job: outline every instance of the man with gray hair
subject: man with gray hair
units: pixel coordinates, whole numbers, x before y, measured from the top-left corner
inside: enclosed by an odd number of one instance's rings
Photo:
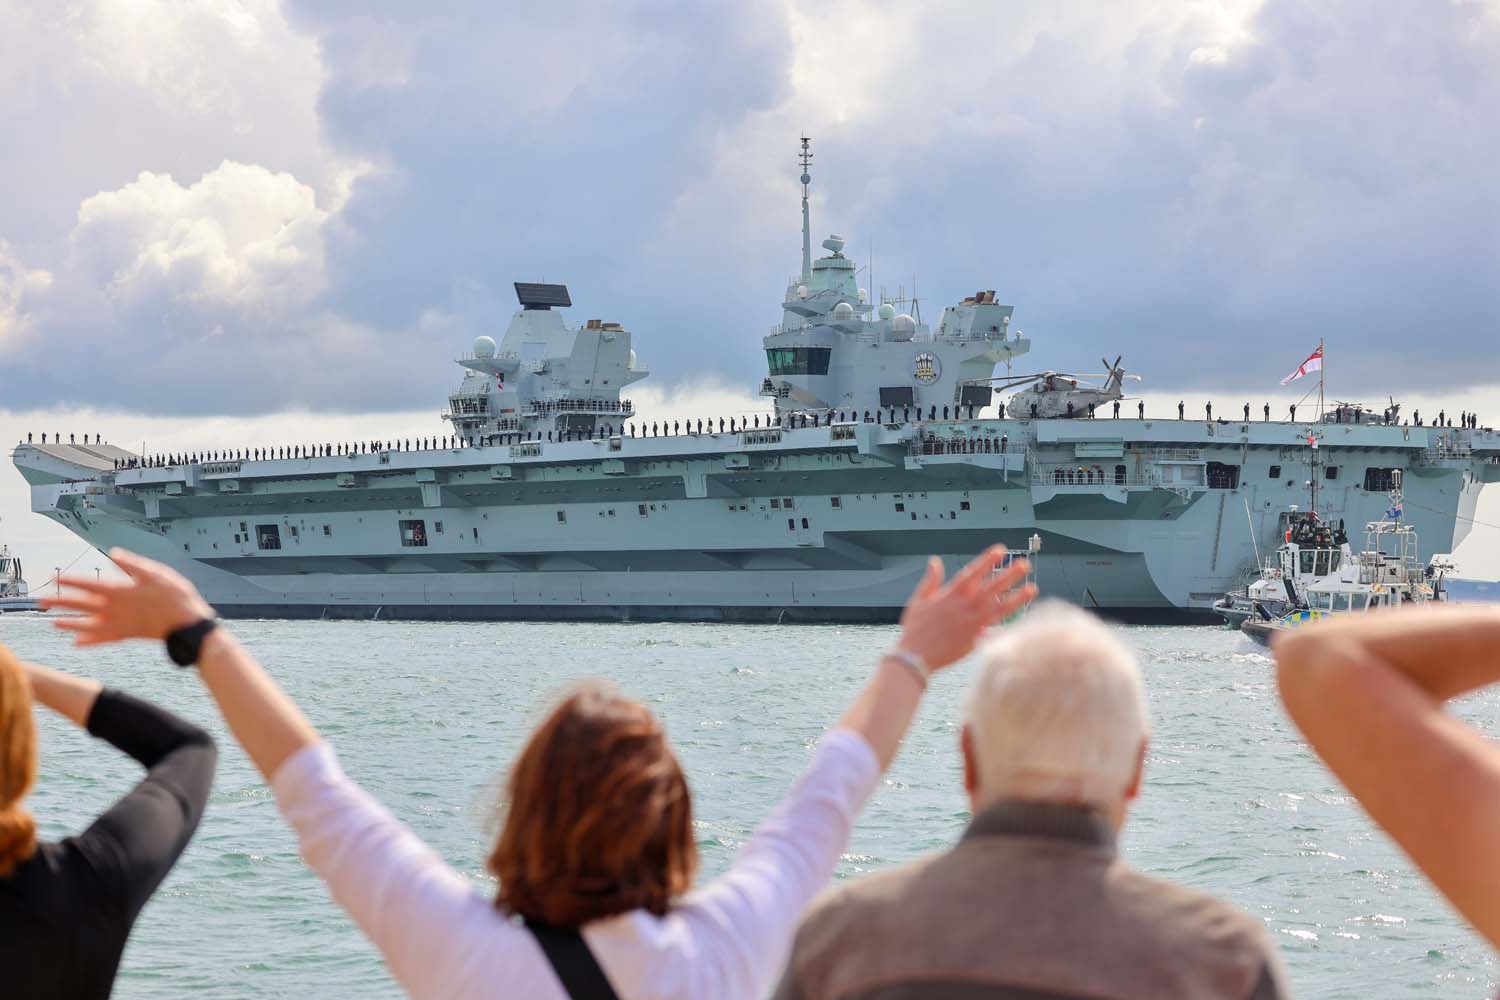
[[[1288,995],[1277,953],[1260,923],[1222,901],[1137,872],[1118,856],[1115,841],[1140,786],[1150,726],[1143,682],[1133,655],[1112,631],[1089,613],[1051,601],[1038,607],[986,645],[970,695],[961,740],[964,780],[974,818],[957,845],[949,851],[866,877],[823,897],[810,911],[799,932],[776,1000],[1277,1000]]]

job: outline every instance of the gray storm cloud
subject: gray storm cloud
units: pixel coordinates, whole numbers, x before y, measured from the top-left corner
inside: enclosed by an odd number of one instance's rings
[[[815,135],[815,235],[843,232],[875,290],[918,287],[927,310],[983,287],[1014,303],[1039,367],[1075,368],[1120,352],[1156,386],[1265,389],[1326,337],[1332,376],[1357,393],[1418,392],[1495,382],[1500,352],[1500,204],[1491,173],[1500,156],[1500,10],[1494,3],[1393,3],[1119,4],[555,4],[529,13],[475,4],[320,4],[259,0],[225,11],[216,4],[15,5],[0,17],[0,126],[35,139],[0,165],[11,198],[0,204],[0,358],[10,406],[88,402],[153,413],[252,413],[298,407],[357,410],[430,406],[451,382],[449,359],[479,333],[504,327],[514,279],[567,280],[582,315],[627,322],[658,381],[754,385],[763,368],[758,346],[799,252],[794,140],[802,129]],[[79,379],[80,358],[118,377]]]

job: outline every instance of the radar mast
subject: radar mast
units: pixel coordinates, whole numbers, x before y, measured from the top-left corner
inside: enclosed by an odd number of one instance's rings
[[[801,151],[798,158],[801,169],[800,181],[803,189],[801,202],[803,223],[802,264],[801,281],[804,286],[811,281],[810,215],[809,206],[810,163],[813,155],[810,151],[810,137],[803,135],[801,139]]]

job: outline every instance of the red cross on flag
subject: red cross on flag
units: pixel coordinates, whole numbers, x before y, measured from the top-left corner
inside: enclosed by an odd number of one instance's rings
[[[1323,365],[1323,349],[1322,344],[1292,373],[1281,380],[1281,385],[1286,385],[1304,376],[1321,370]]]

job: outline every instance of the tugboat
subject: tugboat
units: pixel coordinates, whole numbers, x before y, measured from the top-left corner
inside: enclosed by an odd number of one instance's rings
[[[1420,550],[1416,529],[1402,521],[1401,473],[1396,469],[1390,494],[1391,503],[1384,519],[1366,524],[1364,548],[1351,559],[1342,559],[1339,570],[1308,583],[1303,591],[1304,605],[1285,612],[1267,605],[1255,604],[1252,615],[1240,625],[1241,630],[1259,643],[1268,644],[1277,633],[1288,631],[1330,615],[1363,612],[1445,600],[1445,566],[1434,559],[1435,565],[1423,566],[1418,557]]]
[[[1257,605],[1270,615],[1278,616],[1307,607],[1306,587],[1339,572],[1342,567],[1353,560],[1343,522],[1333,525],[1322,521],[1314,511],[1300,512],[1293,506],[1284,514],[1283,543],[1261,568],[1259,577],[1244,588],[1228,592],[1213,607],[1229,628],[1238,628],[1251,617],[1258,617]]]
[[[40,607],[36,600],[29,596],[28,586],[22,576],[22,566],[19,557],[14,556],[6,546],[0,544],[0,613],[20,611],[38,611]]]

